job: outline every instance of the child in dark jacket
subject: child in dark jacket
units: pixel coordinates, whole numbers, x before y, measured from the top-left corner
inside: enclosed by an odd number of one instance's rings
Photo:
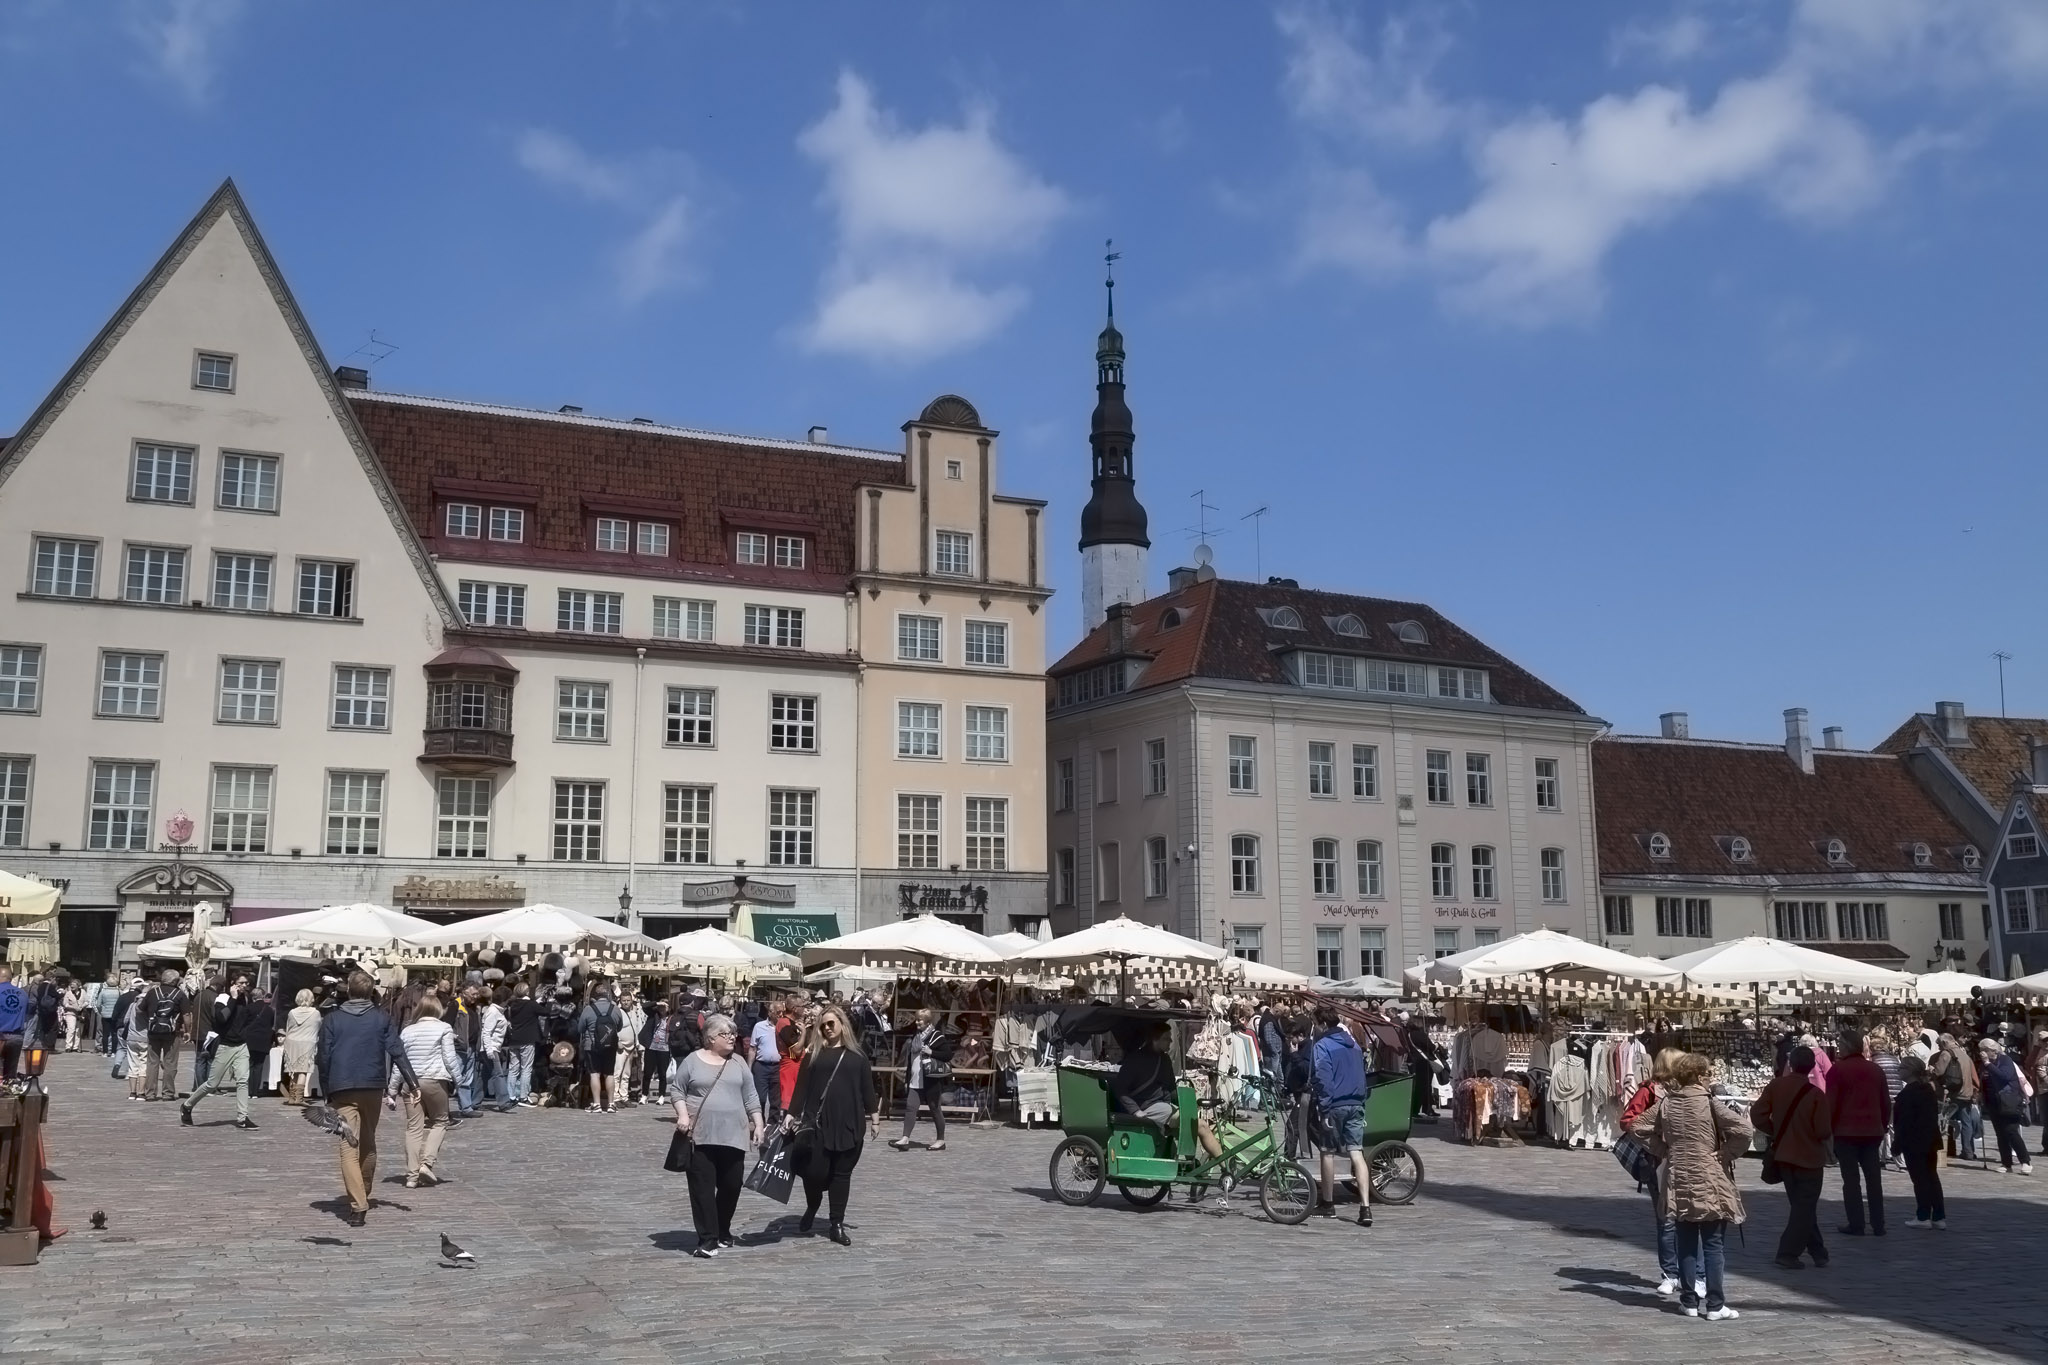
[[[1900,1062],[1902,1086],[1893,1108],[1894,1147],[1905,1165],[1915,1193],[1916,1215],[1910,1226],[1923,1229],[1947,1227],[1943,1192],[1935,1157],[1941,1145],[1939,1118],[1940,1100],[1928,1079],[1926,1063],[1910,1055]]]

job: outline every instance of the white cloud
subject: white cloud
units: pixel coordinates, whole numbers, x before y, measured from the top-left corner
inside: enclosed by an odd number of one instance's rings
[[[964,278],[969,269],[1033,252],[1070,206],[1066,194],[1036,174],[996,139],[990,110],[970,106],[959,125],[906,130],[876,105],[870,86],[849,71],[838,79],[835,106],[800,135],[797,146],[826,173],[822,201],[833,211],[838,231],[835,259],[824,275],[816,312],[801,334],[810,348],[891,361],[911,361],[981,342],[1008,322],[1028,301],[1020,285],[984,287]]]
[[[694,222],[692,198],[682,187],[692,177],[688,160],[675,152],[657,150],[626,157],[604,157],[592,154],[568,136],[550,129],[530,128],[520,134],[514,151],[520,166],[542,182],[639,223],[628,240],[608,255],[619,298],[630,306],[691,279],[688,253]]]
[[[1897,85],[1935,85],[1963,91],[1979,90],[1989,83],[2008,85],[2017,93],[2048,93],[2048,7],[2039,0],[1799,0],[1793,22],[1793,60],[1809,68],[1858,81]]]
[[[141,46],[152,70],[196,105],[207,100],[217,71],[220,41],[245,8],[243,0],[127,0],[125,18],[128,35]]]
[[[1704,17],[1696,12],[1686,11],[1656,19],[1637,17],[1616,31],[1609,43],[1610,58],[1618,62],[1638,57],[1662,65],[1679,65],[1702,56],[1712,47],[1712,31]]]
[[[1341,135],[1395,146],[1424,147],[1439,141],[1462,123],[1463,111],[1443,99],[1430,84],[1433,70],[1449,47],[1448,37],[1427,16],[1389,17],[1378,31],[1376,50],[1361,42],[1352,23],[1320,5],[1303,4],[1279,10],[1275,20],[1290,45],[1284,90],[1298,117]]]

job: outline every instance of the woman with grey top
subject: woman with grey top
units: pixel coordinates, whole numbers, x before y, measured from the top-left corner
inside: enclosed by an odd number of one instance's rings
[[[693,1138],[693,1153],[687,1174],[697,1243],[691,1255],[707,1259],[736,1244],[731,1225],[743,1184],[745,1151],[759,1142],[763,1132],[761,1104],[747,1064],[734,1058],[737,1030],[732,1018],[714,1014],[703,1023],[703,1046],[674,1061],[668,1088],[676,1110],[676,1130]]]

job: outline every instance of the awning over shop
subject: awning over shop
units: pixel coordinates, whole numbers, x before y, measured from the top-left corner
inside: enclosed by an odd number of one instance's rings
[[[782,952],[797,954],[808,944],[840,936],[837,913],[767,911],[749,908],[741,916],[743,926],[737,931],[743,936]]]

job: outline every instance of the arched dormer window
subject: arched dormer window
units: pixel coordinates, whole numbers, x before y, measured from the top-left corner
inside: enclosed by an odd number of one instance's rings
[[[1178,607],[1167,609],[1160,617],[1158,628],[1162,630],[1171,630],[1183,624],[1185,620],[1185,613]]]
[[[1832,838],[1826,841],[1825,850],[1827,860],[1830,864],[1839,865],[1848,863],[1848,851],[1844,842],[1838,838]]]
[[[1292,608],[1283,606],[1270,610],[1266,615],[1267,624],[1276,629],[1293,630],[1303,630],[1303,624],[1299,614]]]
[[[1741,836],[1733,836],[1728,843],[1728,855],[1731,861],[1738,863],[1749,863],[1753,857],[1753,848],[1748,838]]]
[[[1931,866],[1933,859],[1931,847],[1924,842],[1917,842],[1912,845],[1911,854],[1913,863],[1916,868],[1926,868]]]
[[[1407,644],[1426,645],[1429,641],[1428,633],[1420,623],[1413,621],[1404,621],[1395,624],[1393,628],[1398,640]]]
[[[1659,831],[1651,834],[1647,842],[1649,854],[1654,859],[1664,860],[1671,857],[1672,845],[1668,835]]]
[[[1347,614],[1332,618],[1327,618],[1327,623],[1336,634],[1357,638],[1364,638],[1367,632],[1363,621],[1355,615]]]
[[[1969,871],[1981,871],[1982,858],[1980,850],[1975,845],[1966,845],[1961,852],[1961,861],[1964,868]]]

